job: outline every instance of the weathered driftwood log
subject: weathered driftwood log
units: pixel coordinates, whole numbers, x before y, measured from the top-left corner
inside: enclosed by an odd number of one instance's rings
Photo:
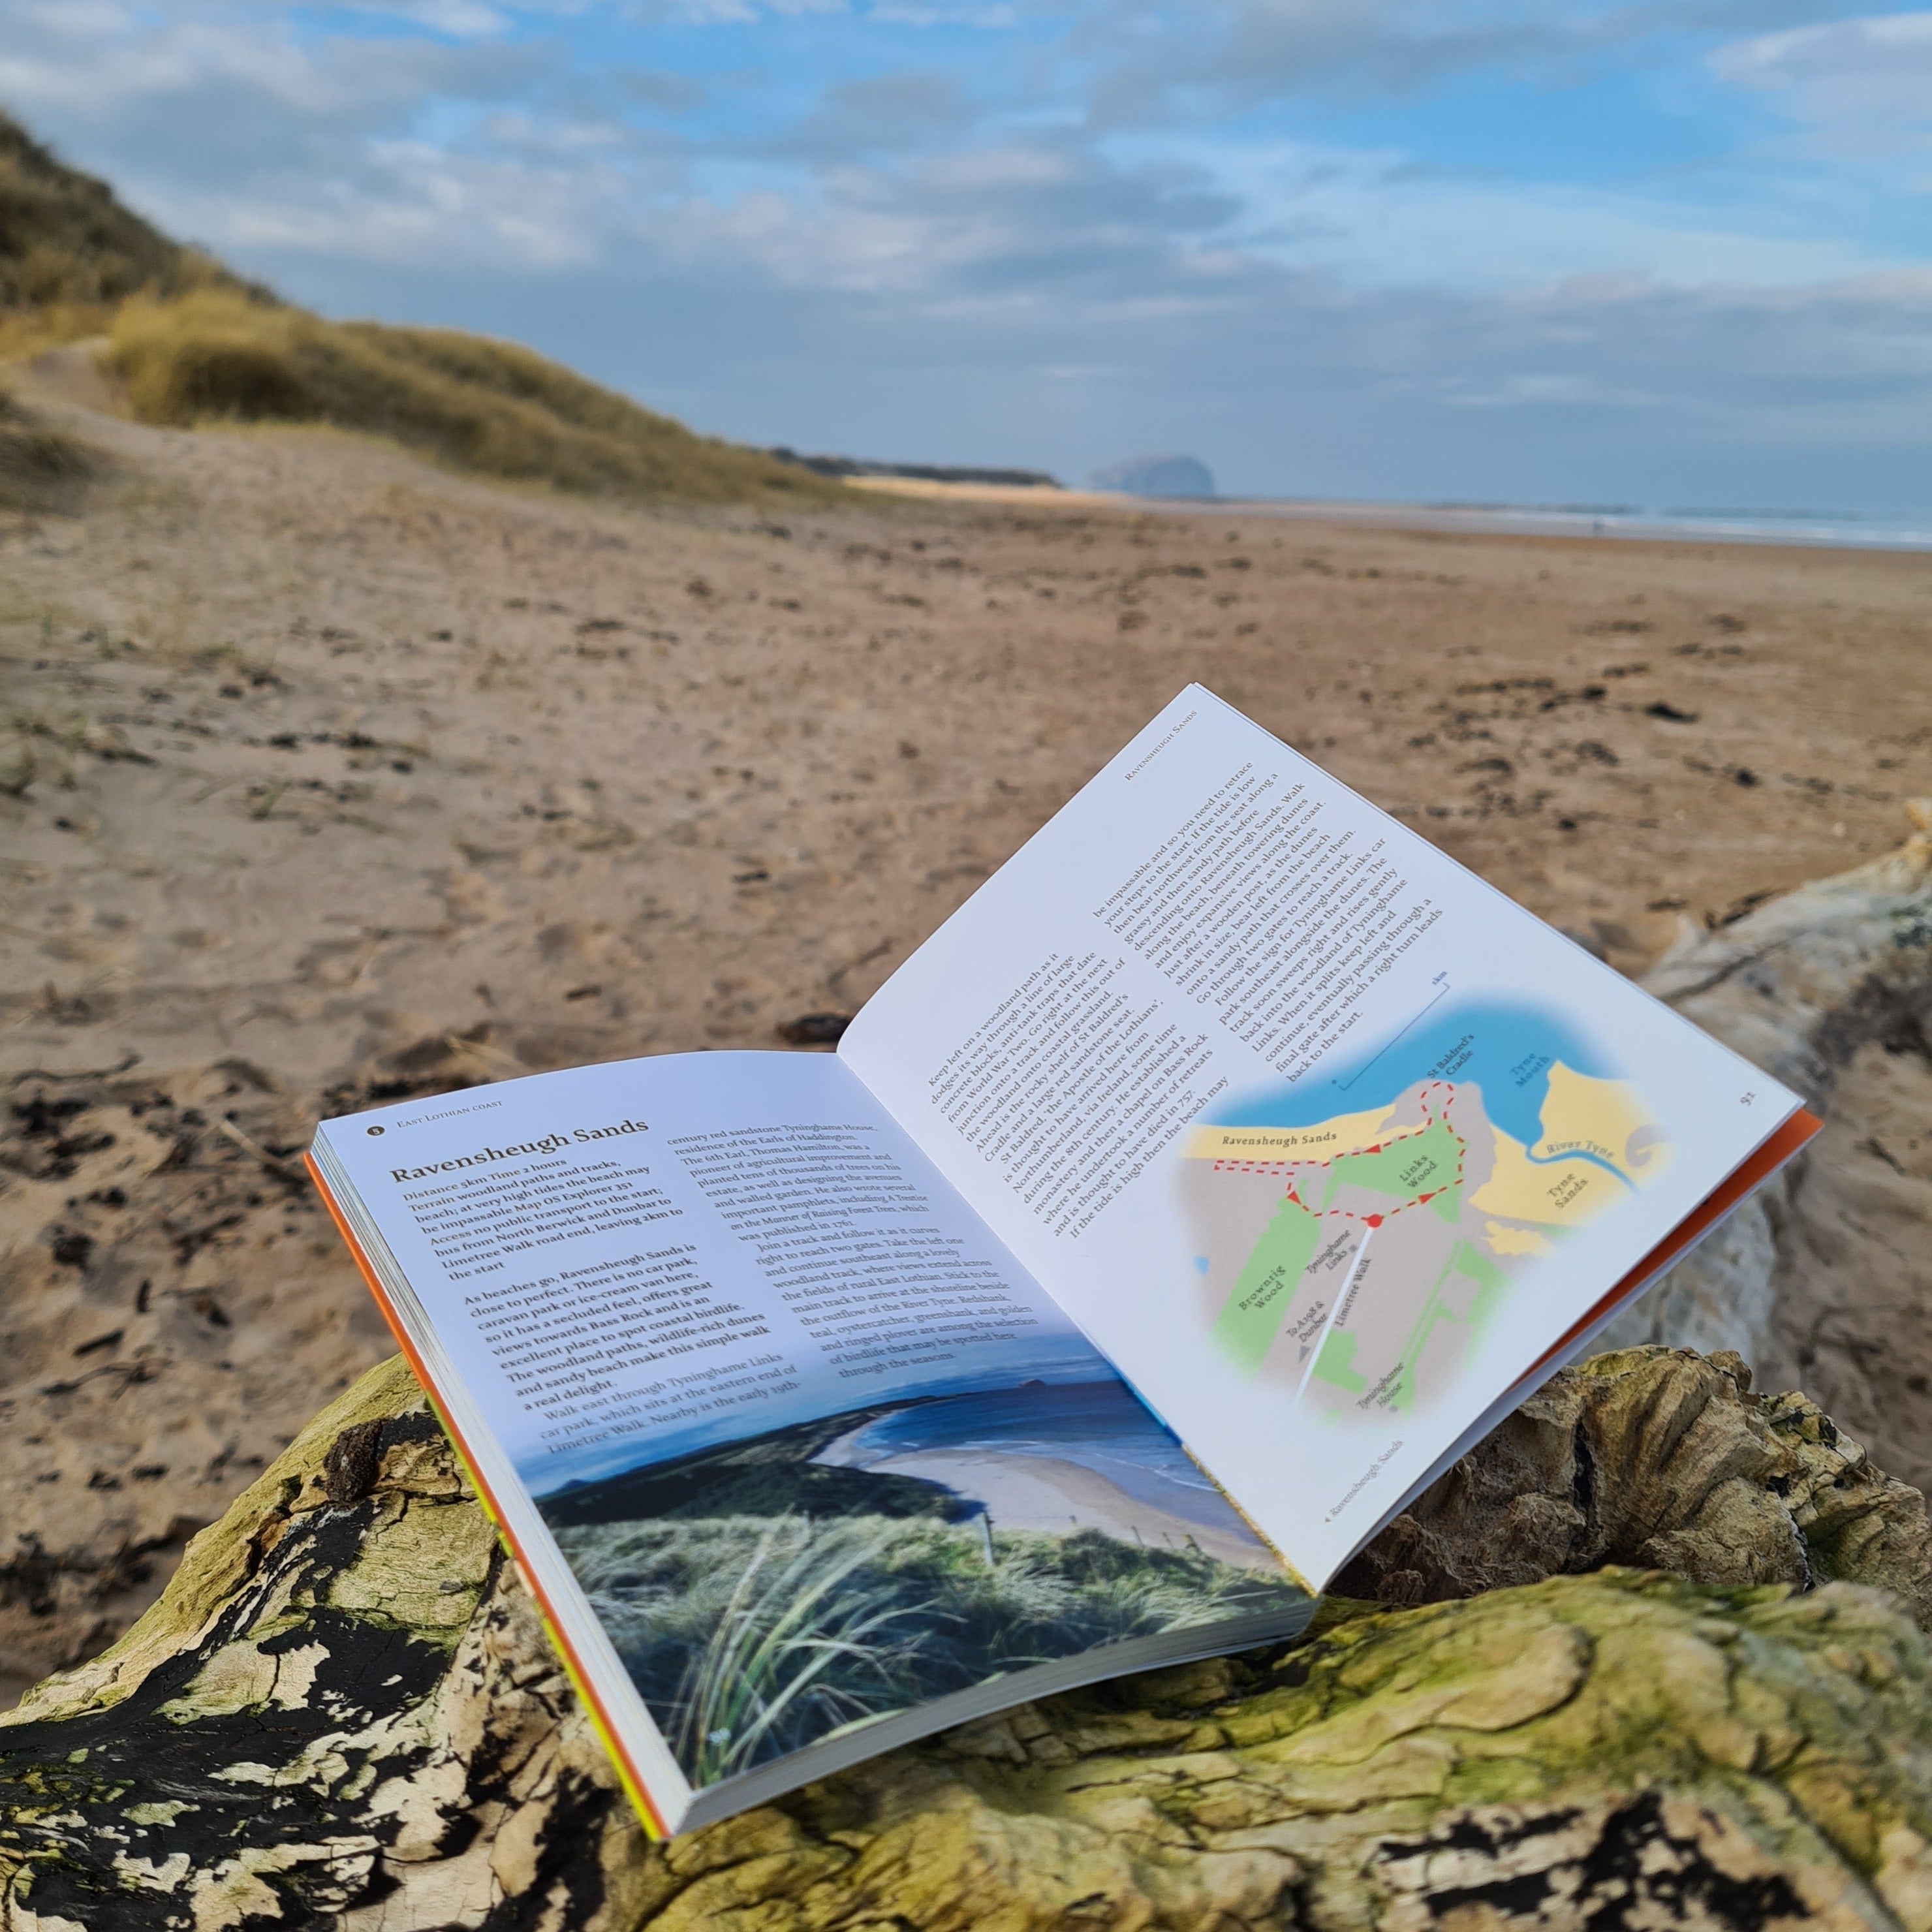
[[[1893,854],[1754,907],[1712,932],[1690,925],[1642,982],[1701,1027],[1805,1096],[1826,1117],[1826,1130],[1794,1164],[1676,1268],[1604,1338],[1610,1346],[1657,1342],[1702,1350],[1734,1349],[1753,1363],[1766,1383],[1802,1385],[1869,1442],[1886,1465],[1913,1484],[1932,1485],[1932,1414],[1924,1401],[1932,1321],[1926,1298],[1924,1230],[1932,1207],[1932,799],[1908,806],[1913,834]]]
[[[1932,1610],[1923,1500],[1882,1475],[1802,1398],[1753,1396],[1740,1366],[1659,1349],[1599,1358],[1560,1379],[1393,1528],[1358,1567],[1357,1585],[1405,1601],[1487,1594],[1396,1609],[1337,1604],[1309,1636],[1281,1650],[1135,1679],[1007,1714],[667,1846],[646,1844],[422,1396],[399,1361],[376,1370],[317,1420],[190,1551],[170,1589],[114,1651],[40,1686],[0,1728],[0,1923],[15,1932],[330,1925],[356,1932],[471,1926],[578,1932],[808,1932],[1079,1928],[1730,1926],[1932,1927],[1932,1665],[1912,1616]]]
[[[1721,1586],[1853,1581],[1894,1592],[1924,1628],[1932,1631],[1932,1540],[1922,1493],[1874,1468],[1863,1450],[1802,1394],[1752,1398],[1750,1372],[1738,1358],[1647,1348],[1601,1354],[1554,1378],[1384,1532],[1338,1580],[1342,1592],[1393,1604],[1446,1600],[1615,1564],[1658,1570],[1689,1581]]]

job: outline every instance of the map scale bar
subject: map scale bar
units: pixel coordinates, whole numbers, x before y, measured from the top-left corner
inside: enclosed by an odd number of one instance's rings
[[[1342,1092],[1352,1088],[1426,1016],[1427,1012],[1449,994],[1452,988],[1445,986],[1385,1043],[1384,1046],[1361,1066],[1348,1081],[1336,1083]]]

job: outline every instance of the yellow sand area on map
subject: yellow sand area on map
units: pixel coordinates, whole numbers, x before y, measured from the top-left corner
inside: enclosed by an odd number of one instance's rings
[[[1532,1150],[1492,1124],[1495,1165],[1488,1178],[1468,1197],[1471,1208],[1502,1220],[1561,1228],[1581,1227],[1628,1196],[1630,1185],[1646,1185],[1667,1167],[1670,1154],[1630,1084],[1580,1074],[1559,1061],[1550,1067],[1539,1122],[1542,1132]],[[1534,1233],[1493,1228],[1486,1230],[1500,1252],[1536,1252]]]
[[[1472,1208],[1504,1219],[1560,1227],[1580,1227],[1627,1196],[1628,1189],[1613,1173],[1580,1157],[1542,1165],[1532,1162],[1522,1144],[1492,1126],[1496,1163],[1490,1178],[1468,1197]]]
[[[1484,1223],[1484,1237],[1496,1253],[1504,1256],[1544,1256],[1555,1252],[1553,1245],[1546,1236],[1534,1229],[1509,1226],[1492,1220]]]
[[[1386,1106],[1334,1117],[1316,1124],[1301,1127],[1203,1126],[1196,1126],[1184,1145],[1184,1156],[1194,1160],[1272,1162],[1290,1160],[1330,1160],[1380,1143],[1394,1110]]]
[[[1595,1078],[1575,1072],[1559,1061],[1549,1070],[1547,1092],[1540,1114],[1543,1133],[1535,1150],[1539,1156],[1576,1150],[1595,1155],[1636,1184],[1645,1185],[1657,1178],[1669,1165],[1669,1144],[1654,1137],[1632,1149],[1633,1138],[1652,1124],[1634,1088],[1626,1082]]]

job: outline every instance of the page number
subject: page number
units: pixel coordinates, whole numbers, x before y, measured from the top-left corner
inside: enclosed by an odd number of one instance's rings
[[[1752,1106],[1756,1096],[1754,1091],[1748,1090],[1740,1096],[1740,1104],[1746,1107]]]

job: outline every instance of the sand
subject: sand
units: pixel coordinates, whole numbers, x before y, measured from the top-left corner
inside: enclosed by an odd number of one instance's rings
[[[882,1457],[866,1456],[860,1466],[871,1473],[902,1475],[938,1486],[964,1503],[980,1504],[994,1532],[1032,1531],[1061,1534],[1092,1528],[1126,1544],[1186,1551],[1190,1546],[1235,1567],[1275,1572],[1274,1558],[1248,1537],[1165,1509],[1134,1496],[1084,1464],[1066,1458],[988,1450],[934,1449],[909,1450]],[[852,1438],[842,1436],[813,1460],[836,1464],[849,1460],[840,1454]]]
[[[318,1405],[390,1346],[290,1161],[317,1113],[392,1094],[601,1057],[716,1046],[768,1046],[800,1015],[850,1010],[1184,682],[1198,677],[1621,968],[1645,964],[1681,918],[1707,919],[1893,844],[1903,798],[1932,790],[1931,556],[1475,534],[1099,505],[879,495],[801,520],[598,507],[457,478],[382,446],[324,432],[159,432],[76,415],[120,463],[120,478],[78,517],[0,520],[0,667],[12,732],[0,746],[0,1059],[14,1112],[0,1121],[0,1405],[10,1450],[0,1462],[0,1664],[30,1676],[107,1640],[165,1574],[188,1532],[217,1514]]]

